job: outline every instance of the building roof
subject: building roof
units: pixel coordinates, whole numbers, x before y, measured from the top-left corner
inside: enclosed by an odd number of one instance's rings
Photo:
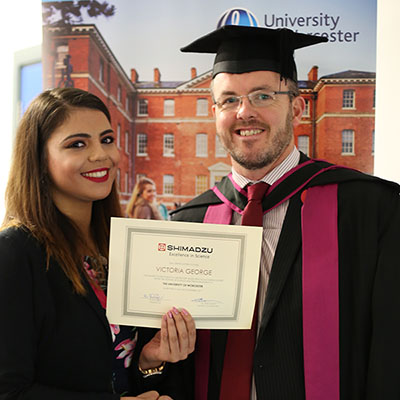
[[[375,84],[376,74],[375,72],[358,71],[352,70],[344,71],[320,77],[314,88],[314,91],[318,91],[326,84]]]
[[[299,89],[311,89],[315,86],[315,82],[307,80],[300,80],[299,79],[298,84]]]
[[[211,70],[210,70],[188,81],[162,81],[158,82],[150,81],[139,81],[135,83],[135,85],[139,92],[148,92],[155,93],[159,91],[169,90],[173,92],[194,91],[207,91],[209,88],[196,89],[196,86],[206,80],[211,78]],[[363,82],[375,80],[376,76],[375,72],[358,71],[352,70],[348,70],[320,77],[317,82],[308,80],[299,80],[298,83],[299,89],[307,91],[318,90],[324,82],[329,81],[341,82],[344,81],[356,81]]]
[[[44,26],[45,32],[55,36],[74,35],[78,36],[83,35],[89,35],[96,40],[100,47],[103,51],[108,57],[110,61],[114,66],[122,80],[125,82],[126,87],[130,89],[133,93],[136,90],[134,85],[122,67],[98,29],[95,24],[78,24],[76,25],[71,25],[59,27],[60,26]]]
[[[158,82],[150,81],[140,81],[135,83],[135,86],[139,89],[174,89],[181,85],[181,84],[185,82],[186,81],[162,81]]]
[[[351,70],[346,70],[348,71],[344,71],[328,75],[323,76],[319,79],[373,79],[376,77],[376,73],[374,72],[359,71]]]
[[[204,73],[197,75],[193,78],[187,81],[161,81],[157,82],[153,81],[139,81],[135,83],[138,92],[143,93],[152,93],[167,92],[171,93],[194,92],[200,93],[209,92],[209,87],[197,87],[211,78],[211,70]]]

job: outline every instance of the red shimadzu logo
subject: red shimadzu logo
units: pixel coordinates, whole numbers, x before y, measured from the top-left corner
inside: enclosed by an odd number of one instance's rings
[[[166,251],[166,244],[164,243],[158,243],[158,251]]]

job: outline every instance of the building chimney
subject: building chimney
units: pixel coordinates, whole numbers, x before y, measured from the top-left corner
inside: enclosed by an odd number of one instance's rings
[[[137,83],[138,81],[139,76],[138,75],[137,71],[133,68],[131,70],[131,80],[133,83]]]
[[[161,83],[160,82],[161,75],[159,70],[158,68],[154,68],[154,82],[157,84]]]
[[[197,71],[195,67],[192,67],[191,70],[191,79],[195,79],[197,76]]]
[[[318,66],[316,66],[314,65],[311,69],[308,74],[308,80],[313,81],[317,81],[318,79]]]

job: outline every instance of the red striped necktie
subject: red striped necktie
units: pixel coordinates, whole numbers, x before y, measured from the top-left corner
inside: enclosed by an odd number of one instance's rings
[[[251,226],[262,226],[263,217],[262,204],[262,200],[265,194],[269,187],[268,183],[262,182],[258,182],[258,183],[247,186],[248,198],[248,202],[243,212],[242,219],[242,225]]]
[[[257,328],[257,302],[256,302],[251,329],[245,330],[230,330],[228,333],[221,384],[220,396],[219,400],[250,400],[253,364],[253,357]],[[262,200],[269,187],[268,183],[262,182],[247,186],[248,198],[248,202],[242,214],[242,225],[255,226],[263,226],[263,221]]]

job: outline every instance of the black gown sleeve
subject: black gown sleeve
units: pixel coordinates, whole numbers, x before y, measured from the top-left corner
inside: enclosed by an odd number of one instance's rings
[[[400,247],[400,198],[399,194],[390,196],[388,201],[385,191],[382,195],[383,200],[380,205],[381,223],[379,227],[377,268],[372,290],[373,294],[371,308],[372,327],[366,393],[366,399],[400,399],[400,370],[399,366],[400,354],[400,257],[399,253]]]

